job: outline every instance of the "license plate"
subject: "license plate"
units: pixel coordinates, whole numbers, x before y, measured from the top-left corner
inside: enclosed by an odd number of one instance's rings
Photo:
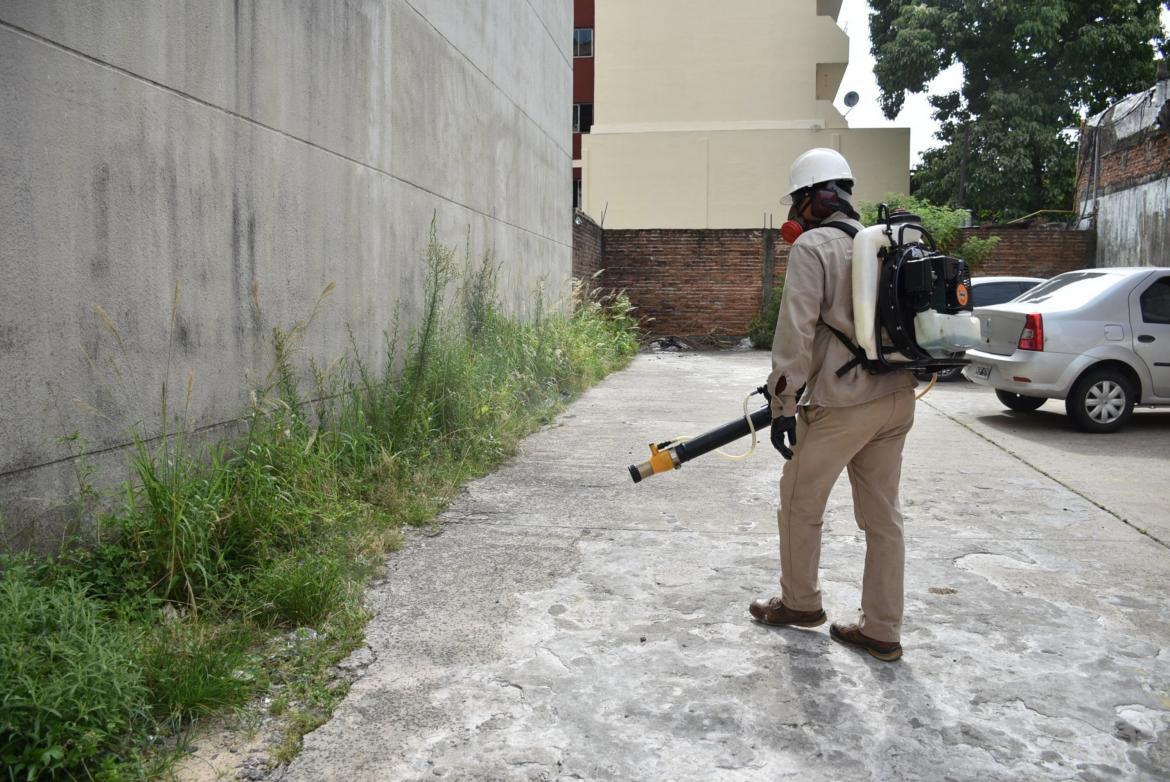
[[[977,364],[973,366],[973,374],[975,378],[982,379],[986,379],[990,376],[991,366],[989,365],[983,365]]]

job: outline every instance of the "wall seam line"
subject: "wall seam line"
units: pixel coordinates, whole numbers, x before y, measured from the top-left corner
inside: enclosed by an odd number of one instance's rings
[[[33,41],[61,51],[82,60],[122,75],[193,103],[223,114],[350,163],[411,187],[465,210],[561,246],[571,248],[571,243],[566,243],[445,196],[417,183],[376,166],[275,127],[124,68],[110,63],[0,19],[0,28]],[[569,154],[549,137],[556,147],[565,154]],[[535,123],[528,115],[524,114],[526,118]],[[517,110],[524,112],[516,105]]]
[[[569,57],[561,49],[555,37],[550,30],[539,12],[532,4],[531,0],[524,0],[532,11],[549,37],[554,46],[572,72],[573,64]]]
[[[522,115],[527,119],[559,150],[572,160],[571,150],[564,147],[530,115],[468,55],[444,34],[435,24],[413,5],[410,0],[401,1],[418,15],[421,19],[455,51],[457,52],[499,92]]]

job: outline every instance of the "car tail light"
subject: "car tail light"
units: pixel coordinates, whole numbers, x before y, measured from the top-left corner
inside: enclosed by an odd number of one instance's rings
[[[1043,351],[1044,340],[1042,316],[1036,313],[1026,315],[1025,325],[1021,333],[1018,344],[1018,349],[1022,350]]]

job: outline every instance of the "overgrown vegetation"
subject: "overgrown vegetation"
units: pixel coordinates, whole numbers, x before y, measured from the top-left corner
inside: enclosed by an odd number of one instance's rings
[[[489,255],[459,272],[455,251],[438,243],[432,227],[427,253],[426,305],[420,325],[399,344],[396,327],[387,334],[380,368],[369,366],[356,349],[328,369],[308,359],[313,388],[299,380],[300,340],[312,320],[273,332],[274,370],[268,386],[256,394],[246,437],[195,452],[179,432],[154,444],[139,440],[120,509],[100,520],[100,545],[74,548],[47,561],[9,555],[0,562],[0,757],[9,779],[60,777],[117,779],[152,774],[191,719],[245,703],[273,684],[281,689],[271,711],[297,708],[288,718],[296,730],[283,754],[294,752],[300,732],[318,724],[344,692],[322,686],[325,670],[360,642],[365,619],[360,592],[387,550],[399,545],[402,527],[429,523],[461,482],[488,471],[512,452],[519,438],[550,419],[570,397],[628,361],[637,348],[628,300],[577,296],[569,309],[537,307],[537,317],[523,322],[502,313],[496,297],[496,266]],[[458,287],[454,308],[443,306],[448,290]]]
[[[762,310],[753,315],[748,328],[748,335],[753,347],[757,349],[771,349],[783,293],[783,283],[774,286],[769,299]]]

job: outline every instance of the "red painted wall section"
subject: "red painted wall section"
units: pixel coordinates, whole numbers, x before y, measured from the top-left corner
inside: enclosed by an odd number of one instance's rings
[[[594,57],[585,58],[581,57],[573,59],[573,97],[574,103],[592,103],[594,94]]]
[[[574,0],[574,19],[575,27],[594,27],[594,0]]]

